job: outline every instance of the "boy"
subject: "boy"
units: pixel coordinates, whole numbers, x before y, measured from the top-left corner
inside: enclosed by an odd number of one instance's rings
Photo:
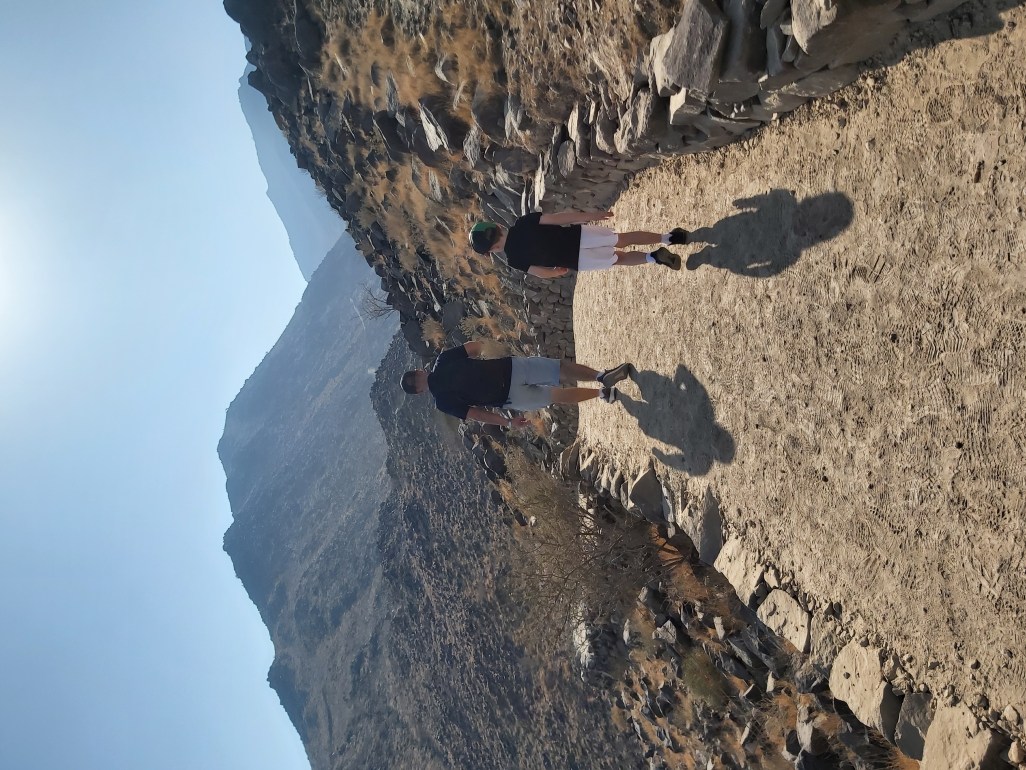
[[[449,349],[439,355],[431,372],[421,369],[408,371],[401,377],[401,386],[407,394],[418,394],[430,391],[438,409],[460,419],[510,427],[527,425],[527,418],[520,416],[510,419],[492,410],[534,411],[555,404],[576,404],[598,397],[610,404],[615,402],[618,395],[615,384],[635,374],[634,367],[628,363],[601,372],[575,362],[537,357],[509,357],[494,359],[481,359],[482,343],[471,341],[460,347]],[[602,388],[561,387],[561,383],[576,383],[581,381],[598,381]]]
[[[682,245],[688,243],[688,231],[678,227],[665,234],[642,231],[617,233],[605,227],[589,224],[613,217],[612,212],[582,212],[569,211],[553,214],[532,213],[519,218],[509,230],[493,222],[478,222],[470,232],[470,241],[473,249],[481,255],[503,251],[510,267],[544,278],[558,278],[573,270],[581,271],[656,263],[678,271],[681,267],[681,257],[662,246],[651,252],[621,250],[627,246],[649,244]]]

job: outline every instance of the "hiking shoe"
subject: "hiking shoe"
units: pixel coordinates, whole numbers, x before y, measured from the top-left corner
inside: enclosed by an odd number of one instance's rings
[[[602,371],[597,378],[600,383],[604,386],[610,387],[625,379],[632,378],[636,372],[635,367],[630,363],[624,363],[614,368]]]
[[[663,247],[661,247],[651,253],[651,255],[657,263],[674,270],[681,270],[681,257],[677,254]]]
[[[617,401],[619,394],[618,390],[615,387],[607,386],[601,389],[600,392],[599,399],[603,401],[611,404]]]
[[[671,230],[669,234],[669,241],[671,245],[686,245],[689,241],[689,233],[686,229],[678,227]]]

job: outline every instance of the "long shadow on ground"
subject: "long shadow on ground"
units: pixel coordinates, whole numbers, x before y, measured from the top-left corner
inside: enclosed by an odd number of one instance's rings
[[[713,408],[706,389],[682,363],[672,380],[658,372],[647,370],[638,372],[634,377],[645,400],[641,402],[621,393],[619,401],[637,421],[640,429],[651,438],[675,448],[678,452],[671,454],[657,448],[653,448],[654,455],[667,466],[681,470],[691,475],[704,475],[710,471],[714,463],[731,463],[735,453],[735,443],[731,434],[716,422]]]
[[[835,237],[845,230],[853,220],[854,208],[850,199],[842,193],[827,193],[799,200],[793,191],[776,189],[762,195],[734,201],[739,213],[722,220],[714,226],[695,230],[691,235],[691,242],[702,242],[709,245],[687,258],[687,269],[692,270],[707,265],[745,276],[763,278],[776,275],[794,264],[806,249]]]

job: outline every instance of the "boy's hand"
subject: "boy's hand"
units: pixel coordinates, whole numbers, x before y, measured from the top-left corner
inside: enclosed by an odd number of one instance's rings
[[[565,267],[557,267],[552,269],[552,273],[553,277],[563,277],[569,273],[569,269]]]
[[[530,424],[530,420],[524,416],[515,416],[510,419],[509,424],[510,428],[520,428],[528,426]]]
[[[595,214],[596,220],[594,221],[599,221],[612,218],[614,216],[613,212],[609,211],[603,212],[598,212]]]

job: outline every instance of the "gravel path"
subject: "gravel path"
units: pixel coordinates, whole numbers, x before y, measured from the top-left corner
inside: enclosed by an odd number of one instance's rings
[[[696,271],[673,272],[653,266],[581,275],[575,299],[577,354],[582,363],[632,360],[642,372],[621,406],[590,402],[581,411],[581,435],[627,469],[640,469],[655,455],[660,474],[697,496],[711,485],[732,528],[769,561],[794,574],[802,587],[817,598],[843,603],[845,623],[882,636],[900,654],[914,656],[911,671],[937,693],[949,684],[970,701],[985,692],[998,710],[1010,704],[1026,714],[1026,419],[1021,410],[1026,379],[1026,219],[1024,128],[1026,124],[1026,10],[1006,11],[1000,32],[929,47],[776,125],[749,142],[698,158],[681,158],[640,176],[616,204],[616,227],[626,229],[702,228],[711,245],[681,248],[701,264]]]

